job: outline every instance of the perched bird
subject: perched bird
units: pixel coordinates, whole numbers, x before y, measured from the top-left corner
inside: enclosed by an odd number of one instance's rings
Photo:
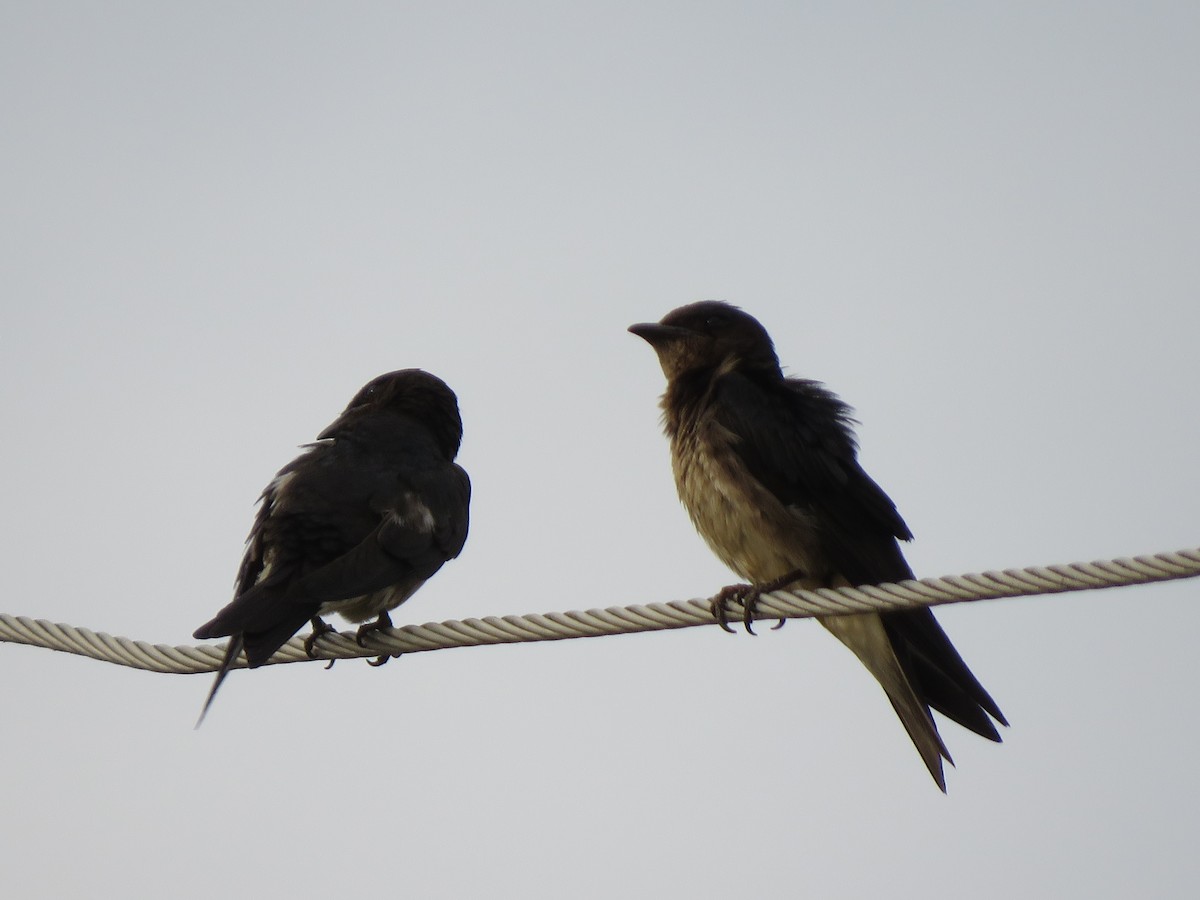
[[[417,368],[382,374],[363,387],[337,419],[275,476],[264,490],[236,580],[234,600],[193,633],[198,640],[230,635],[229,645],[197,724],[201,723],[230,667],[244,648],[250,669],[262,665],[310,619],[314,629],[305,646],[311,657],[314,639],[331,628],[320,617],[336,612],[353,623],[378,617],[357,630],[359,643],[367,632],[392,626],[388,613],[406,600],[462,549],[468,532],[470,483],[467,473],[454,462],[463,435],[456,395],[442,380]]]
[[[678,493],[700,534],[719,558],[750,585],[731,586],[714,598],[714,613],[724,628],[725,602],[732,596],[742,599],[748,628],[757,594],[791,585],[809,589],[901,581],[914,577],[897,543],[913,537],[892,501],[859,465],[850,408],[818,382],[783,376],[770,335],[756,319],[730,304],[708,300],[674,309],[658,323],[635,324],[628,329],[655,349],[668,383],[661,403]],[[878,680],[941,791],[946,791],[942,759],[953,763],[931,717],[931,708],[991,741],[1001,741],[992,720],[1008,725],[1000,710],[962,660],[929,609],[820,618],[821,624],[846,645]]]

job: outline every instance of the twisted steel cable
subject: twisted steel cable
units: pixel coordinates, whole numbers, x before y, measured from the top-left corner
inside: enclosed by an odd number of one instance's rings
[[[755,619],[806,618],[867,612],[883,612],[943,604],[1127,586],[1200,576],[1199,548],[1129,558],[968,574],[852,588],[770,592],[759,599]],[[329,632],[315,643],[318,660],[358,658],[493,644],[549,641],[715,625],[708,598],[683,601],[541,614],[493,616],[407,626],[371,632],[359,647],[352,634]],[[28,617],[0,614],[0,642],[32,645],[153,672],[187,674],[213,672],[219,667],[225,645],[177,646],[149,643]],[[311,661],[303,649],[303,637],[295,637],[282,647],[267,664]],[[234,667],[245,667],[241,658]]]

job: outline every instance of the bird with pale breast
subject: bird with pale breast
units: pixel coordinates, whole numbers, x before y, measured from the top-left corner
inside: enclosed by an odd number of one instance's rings
[[[659,322],[633,325],[628,329],[655,349],[668,384],[661,403],[678,493],[699,533],[722,561],[750,584],[730,586],[713,599],[714,616],[725,628],[727,601],[740,599],[748,631],[758,594],[788,586],[811,589],[901,581],[914,577],[898,545],[913,537],[892,501],[858,464],[851,408],[818,382],[783,375],[770,335],[754,317],[725,302],[703,301],[674,309]],[[946,790],[942,760],[953,763],[931,715],[931,708],[990,741],[1002,740],[993,722],[1008,724],[997,705],[965,664],[928,608],[910,611],[822,617],[819,622],[853,652],[879,682],[940,790]]]

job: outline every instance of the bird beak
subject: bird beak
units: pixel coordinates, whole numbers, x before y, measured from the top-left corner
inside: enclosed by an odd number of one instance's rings
[[[350,418],[348,409],[342,413],[338,418],[317,435],[317,442],[327,440],[334,436],[338,431],[345,427]]]
[[[627,328],[629,332],[642,338],[654,347],[658,347],[674,340],[686,337],[691,334],[690,330],[681,327],[665,325],[658,323],[638,323]]]

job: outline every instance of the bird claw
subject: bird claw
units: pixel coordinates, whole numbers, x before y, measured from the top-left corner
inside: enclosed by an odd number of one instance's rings
[[[758,602],[762,594],[781,589],[804,577],[805,573],[801,570],[795,570],[779,578],[761,585],[737,584],[724,587],[710,602],[710,608],[713,616],[722,629],[730,633],[737,633],[728,625],[727,602],[740,603],[742,607],[742,620],[745,630],[751,635],[755,635],[752,625]],[[781,618],[770,630],[775,631],[783,627],[787,619]]]
[[[801,569],[796,569],[773,581],[759,587],[758,592],[754,599],[754,603],[762,593],[768,593],[785,588],[791,585],[795,582],[806,577],[805,571]],[[779,618],[776,624],[770,628],[773,632],[780,629],[785,625],[787,620],[784,618]]]
[[[356,643],[360,646],[365,646],[363,638],[372,632],[390,628],[393,626],[390,617],[387,612],[382,612],[375,621],[367,623],[359,627],[356,632],[355,639]]]
[[[394,658],[399,658],[403,654],[398,653],[393,655],[382,655],[373,660],[368,660],[367,665],[374,667],[379,667],[384,665]]]
[[[315,649],[316,642],[322,635],[332,632],[336,632],[336,629],[326,623],[318,617],[314,617],[311,621],[313,631],[305,640],[303,646],[306,654],[309,658],[314,660],[318,658]],[[330,665],[325,668],[331,667],[333,660],[331,660]]]
[[[710,607],[712,614],[721,628],[725,631],[732,634],[736,633],[735,629],[731,628],[728,623],[727,603],[740,603],[743,608],[743,624],[749,634],[755,635],[751,624],[753,619],[754,608],[759,592],[752,584],[736,584],[722,588],[710,602]]]
[[[753,636],[755,635],[752,625],[755,610],[761,591],[757,589],[752,589],[743,599],[743,624],[747,633]]]
[[[391,628],[393,623],[385,610],[375,621],[360,626],[356,633],[355,642],[360,646],[365,646],[363,638],[372,632]],[[402,655],[398,654],[384,654],[372,660],[368,660],[368,666],[378,667],[387,663],[391,658]]]

